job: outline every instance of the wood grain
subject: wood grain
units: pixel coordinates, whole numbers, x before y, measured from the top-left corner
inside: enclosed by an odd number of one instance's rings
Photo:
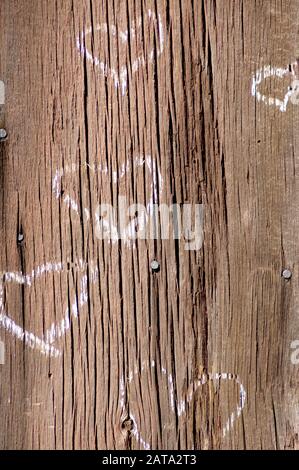
[[[1,327],[0,339],[6,343],[5,365],[0,365],[0,449],[172,449],[299,449],[298,393],[299,367],[291,364],[291,342],[299,338],[298,308],[299,172],[299,108],[289,103],[286,112],[258,101],[251,95],[252,75],[267,64],[286,68],[299,57],[299,0],[271,0],[111,0],[2,0],[0,22],[0,78],[6,85],[5,123],[10,138],[0,145],[1,229],[0,270],[30,274],[46,263],[62,263],[63,269],[34,276],[32,283],[3,282],[4,310],[17,324],[41,337],[54,322],[59,323],[77,299],[79,315],[71,318],[70,329],[54,343],[63,355],[49,358]],[[99,202],[117,205],[118,195],[125,195],[130,203],[148,203],[153,178],[145,165],[131,169],[115,184],[113,176],[125,163],[150,156],[163,178],[158,201],[165,204],[205,204],[204,245],[200,251],[186,251],[181,240],[138,240],[135,248],[96,239],[95,214]],[[289,85],[289,77],[269,79],[259,86],[262,94],[283,97]],[[223,429],[240,402],[238,376],[248,394],[244,409],[224,436]],[[123,66],[128,69],[127,86],[116,86],[116,75]],[[77,41],[85,30],[83,45],[98,62],[79,52]],[[53,178],[62,174],[58,198],[53,191]],[[193,382],[204,376],[214,378],[196,389]],[[150,265],[155,258],[161,263],[160,273],[152,273]],[[63,201],[67,194],[77,203],[77,212]],[[290,282],[280,276],[285,267],[293,271]],[[215,379],[218,373],[233,373],[232,380]],[[134,71],[135,57],[145,57],[145,62]],[[131,31],[128,42],[122,41],[119,32]],[[163,52],[158,19],[160,15],[164,35]],[[142,18],[135,38],[130,28]],[[104,77],[99,61],[111,70]],[[94,171],[101,164],[107,171]],[[82,291],[87,300],[79,303]]]

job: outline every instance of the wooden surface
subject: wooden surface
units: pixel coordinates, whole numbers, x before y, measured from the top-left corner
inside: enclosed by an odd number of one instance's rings
[[[298,365],[291,364],[291,343],[299,338],[298,252],[299,240],[299,108],[290,102],[284,112],[252,97],[252,80],[255,72],[268,64],[277,67],[289,67],[299,56],[299,0],[247,0],[89,0],[2,0],[0,20],[0,78],[6,85],[5,124],[9,134],[7,142],[0,144],[0,212],[2,300],[0,339],[5,343],[5,364],[0,366],[0,449],[270,449],[299,449]],[[135,247],[96,239],[96,206],[101,202],[116,204],[118,195],[126,195],[130,203],[149,201],[153,173],[160,175],[158,193],[159,203],[205,204],[204,245],[200,251],[186,251],[182,242],[175,240],[138,240]],[[272,77],[260,84],[260,94],[283,99],[290,83],[289,75],[282,78]],[[55,324],[53,348],[48,355],[24,331],[41,338]],[[120,68],[128,67],[128,79],[116,84]],[[162,265],[159,273],[151,273],[150,264],[156,258]],[[151,162],[152,174],[144,164],[134,165],[138,158]],[[288,282],[280,275],[286,267],[293,273]],[[129,162],[129,170],[120,178],[121,168]],[[139,56],[146,59],[137,67],[134,63]],[[127,43],[120,34],[131,31]],[[134,20],[137,31],[135,38],[131,29]],[[77,302],[79,315],[72,309]]]

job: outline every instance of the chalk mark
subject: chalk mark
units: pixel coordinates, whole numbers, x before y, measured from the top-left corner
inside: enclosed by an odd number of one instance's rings
[[[276,77],[281,79],[288,76],[292,77],[295,81],[296,75],[297,62],[295,62],[285,68],[276,67],[269,65],[263,67],[256,71],[252,78],[251,93],[253,97],[255,97],[258,102],[262,102],[269,106],[274,106],[278,107],[281,112],[286,112],[288,104],[294,92],[290,86],[288,90],[283,99],[283,100],[269,96],[263,95],[259,90],[261,83],[268,78],[272,77]]]
[[[232,430],[235,423],[240,417],[245,406],[246,402],[246,391],[238,375],[229,373],[209,373],[200,375],[189,387],[186,398],[175,399],[173,375],[167,372],[166,368],[162,365],[161,370],[162,374],[167,377],[170,409],[172,413],[176,413],[179,418],[186,414],[187,406],[194,398],[196,391],[201,387],[210,382],[231,381],[237,383],[239,387],[239,402],[235,410],[230,415],[222,429],[222,436],[225,438],[230,431]],[[150,443],[146,441],[139,430],[136,418],[134,414],[130,413],[130,417],[134,424],[134,428],[132,433],[138,443],[146,450],[150,450]],[[132,383],[136,376],[145,371],[156,368],[156,364],[154,360],[150,364],[145,362],[141,365],[141,371],[135,366],[135,370],[130,372],[127,381],[128,385]],[[121,406],[124,412],[125,401],[124,382],[123,376],[121,379]]]
[[[90,27],[81,32],[81,33],[77,38],[77,47],[81,54],[98,69],[104,77],[110,76],[114,83],[116,89],[120,88],[123,96],[125,95],[128,85],[128,70],[127,66],[120,67],[119,71],[112,67],[98,57],[93,55],[87,48],[85,44],[86,37],[98,31],[114,37],[118,37],[123,44],[128,44],[129,35],[132,39],[136,37],[137,31],[141,31],[142,25],[142,17],[140,17],[136,23],[132,22],[133,26],[128,30],[118,32],[118,28],[114,25],[108,25],[107,23],[97,24],[94,28]],[[159,43],[156,54],[158,58],[162,54],[164,47],[164,30],[161,15],[158,13],[158,19],[155,13],[150,10],[149,9],[145,15],[157,25]],[[141,67],[146,65],[146,59],[144,54],[142,54],[136,58],[132,64],[131,69],[132,74],[135,74]],[[148,61],[152,62],[155,56],[155,50],[154,48],[147,54]]]
[[[49,273],[61,273],[70,269],[69,263],[61,263],[47,263],[38,267],[29,274],[24,274],[20,272],[5,272],[0,274],[0,326],[17,339],[25,343],[31,349],[39,351],[42,355],[53,357],[60,357],[62,353],[55,343],[64,336],[71,326],[71,318],[78,318],[79,308],[87,304],[88,300],[87,285],[87,274],[83,275],[80,282],[80,289],[79,300],[75,295],[70,311],[67,307],[64,317],[61,321],[53,323],[49,329],[47,329],[42,337],[31,331],[24,329],[23,326],[19,325],[5,312],[4,301],[4,285],[10,283],[14,283],[25,286],[31,287],[35,280]],[[89,279],[91,283],[95,283],[98,276],[98,269],[93,267],[92,263],[89,264],[90,272]],[[83,266],[87,267],[83,260],[79,260],[78,263],[74,264],[73,268],[83,269]]]

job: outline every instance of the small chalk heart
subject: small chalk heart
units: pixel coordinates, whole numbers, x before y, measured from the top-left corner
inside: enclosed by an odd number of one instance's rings
[[[71,308],[66,309],[64,316],[61,320],[53,323],[43,334],[33,331],[29,331],[17,323],[10,314],[6,313],[4,303],[4,286],[8,284],[15,284],[29,289],[41,278],[51,273],[61,274],[68,270],[68,263],[53,263],[49,262],[38,267],[28,274],[24,274],[19,272],[9,272],[1,273],[0,280],[0,326],[14,337],[22,342],[31,349],[39,351],[42,355],[53,357],[59,357],[62,353],[60,349],[56,346],[56,342],[63,337],[70,329],[72,318],[77,318],[79,313],[79,308],[87,304],[88,300],[87,285],[87,273],[83,271],[83,275],[80,278],[80,289],[77,297],[75,293]],[[95,282],[98,276],[98,270],[91,265],[89,271],[90,271],[89,278],[91,282]],[[78,266],[83,266],[83,261],[79,259]]]
[[[294,81],[296,77],[296,69],[297,63],[292,63],[291,66],[287,66],[286,68],[275,67],[270,65],[265,66],[258,70],[254,75],[252,79],[252,91],[251,89],[252,96],[256,98],[258,102],[262,102],[269,106],[274,106],[278,107],[281,112],[286,112],[289,101],[292,96],[294,91],[289,87],[287,92],[282,99],[276,98],[269,96],[263,95],[259,90],[261,83],[265,80],[272,77],[276,77],[282,79],[288,76],[293,78]]]
[[[126,65],[120,66],[112,66],[98,56],[91,52],[86,46],[86,37],[97,32],[105,33],[108,37],[118,39],[123,44],[129,44],[129,38],[134,39],[139,34],[141,35],[143,23],[141,16],[137,22],[132,22],[131,28],[123,31],[118,31],[118,28],[114,25],[109,25],[106,23],[99,24],[94,28],[88,28],[81,33],[77,40],[77,47],[81,54],[99,70],[103,76],[107,77],[110,76],[114,82],[115,88],[121,88],[122,95],[125,95],[127,89],[128,79],[128,69]],[[162,54],[164,47],[164,33],[163,26],[160,14],[157,17],[155,13],[150,10],[148,10],[146,14],[147,19],[152,22],[153,26],[157,27],[159,42],[156,52],[157,58]],[[132,75],[134,74],[143,66],[145,66],[147,61],[152,62],[155,56],[155,48],[152,48],[148,54],[141,54],[132,61],[131,68]]]

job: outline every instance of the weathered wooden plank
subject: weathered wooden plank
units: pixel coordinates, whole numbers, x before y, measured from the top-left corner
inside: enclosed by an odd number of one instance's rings
[[[0,78],[6,86],[5,123],[9,138],[1,147],[1,326],[0,338],[5,344],[5,364],[0,366],[0,449],[121,449],[298,448],[298,414],[297,401],[298,367],[291,362],[291,343],[299,339],[298,312],[298,109],[287,90],[295,78],[298,49],[299,1],[152,0],[76,1],[2,0],[0,23]],[[150,208],[153,202],[168,204],[204,204],[204,244],[201,250],[187,251],[185,240],[99,241],[98,204],[118,205],[119,195]],[[161,270],[152,273],[151,261],[158,260]],[[293,274],[288,281],[280,275],[287,267]],[[272,104],[269,96],[280,99]]]

